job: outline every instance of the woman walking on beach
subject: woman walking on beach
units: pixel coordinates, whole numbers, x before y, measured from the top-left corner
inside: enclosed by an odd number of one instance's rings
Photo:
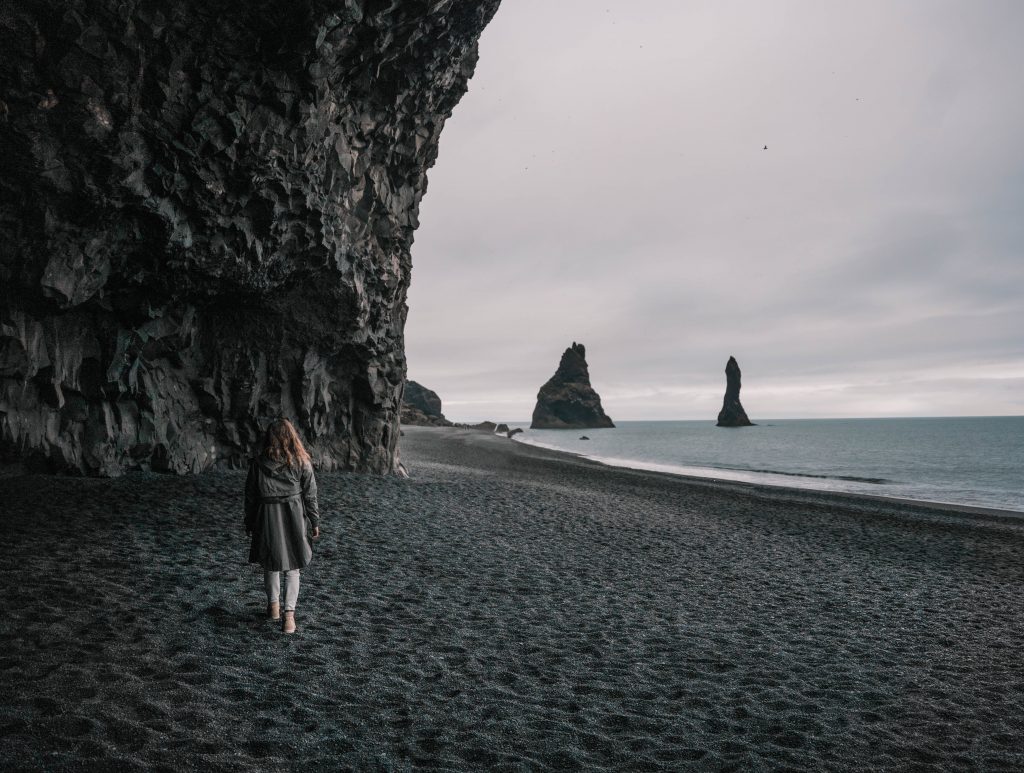
[[[299,591],[300,570],[309,564],[312,557],[312,549],[306,526],[308,520],[313,541],[319,538],[319,513],[316,484],[310,458],[292,424],[287,419],[275,419],[267,429],[259,455],[251,460],[245,487],[245,529],[251,540],[249,561],[263,566],[268,606],[267,615],[270,620],[282,619],[280,603],[281,574],[284,573],[284,602],[282,630],[290,634],[296,630],[294,614]]]

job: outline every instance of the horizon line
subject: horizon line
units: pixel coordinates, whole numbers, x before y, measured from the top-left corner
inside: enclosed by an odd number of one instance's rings
[[[1024,418],[1024,414],[962,414],[958,415],[919,415],[849,416],[762,417],[758,420],[762,422],[773,421],[850,420],[909,419],[960,419],[964,418],[991,419]],[[717,418],[644,418],[642,419],[624,419],[612,420],[618,423],[647,422],[666,422],[685,421],[716,422]],[[532,419],[502,419],[498,420],[488,419],[481,419],[475,422],[463,419],[459,420],[447,418],[454,423],[480,423],[484,421],[491,421],[495,423],[518,424],[530,424]]]

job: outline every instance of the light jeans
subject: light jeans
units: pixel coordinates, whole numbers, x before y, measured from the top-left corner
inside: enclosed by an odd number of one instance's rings
[[[283,611],[295,611],[300,585],[300,569],[284,571],[284,598]],[[266,593],[268,598],[268,603],[278,603],[280,596],[280,577],[282,573],[277,571],[264,571]]]

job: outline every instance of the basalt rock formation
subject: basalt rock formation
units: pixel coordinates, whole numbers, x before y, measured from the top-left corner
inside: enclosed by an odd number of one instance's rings
[[[485,420],[476,424],[458,423],[451,425],[460,428],[477,430],[487,432],[492,434],[495,432],[497,425],[489,420]]]
[[[731,355],[726,366],[727,386],[722,409],[718,415],[717,426],[724,427],[734,427],[755,426],[748,418],[739,399],[741,384],[741,373],[737,361]]]
[[[563,354],[557,372],[540,388],[530,428],[550,428],[557,429],[614,427],[612,420],[604,413],[599,396],[591,386],[588,367],[585,357],[585,346],[574,342]]]
[[[267,420],[281,414],[296,422],[318,467],[388,472],[396,468],[399,411],[406,367],[403,336],[413,231],[443,124],[464,92],[477,60],[477,39],[499,0],[256,0],[244,3],[221,0],[9,0],[0,13],[0,457],[44,467],[111,476],[133,468],[185,472],[244,463]]]
[[[400,417],[401,424],[428,426],[452,426],[450,422],[443,416],[441,398],[434,392],[413,381],[406,381]]]

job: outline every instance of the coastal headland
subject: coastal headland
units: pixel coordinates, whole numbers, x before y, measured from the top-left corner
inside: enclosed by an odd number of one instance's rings
[[[1018,650],[1024,628],[1024,519],[869,498],[711,481],[617,468],[469,429],[406,427],[401,450],[410,478],[331,472],[319,475],[324,534],[304,578],[295,637],[264,621],[261,576],[246,560],[239,472],[209,472],[191,478],[142,473],[107,480],[15,475],[0,477],[5,543],[0,719],[3,770],[339,770],[754,770],[1019,770],[1024,767],[1024,675]]]

